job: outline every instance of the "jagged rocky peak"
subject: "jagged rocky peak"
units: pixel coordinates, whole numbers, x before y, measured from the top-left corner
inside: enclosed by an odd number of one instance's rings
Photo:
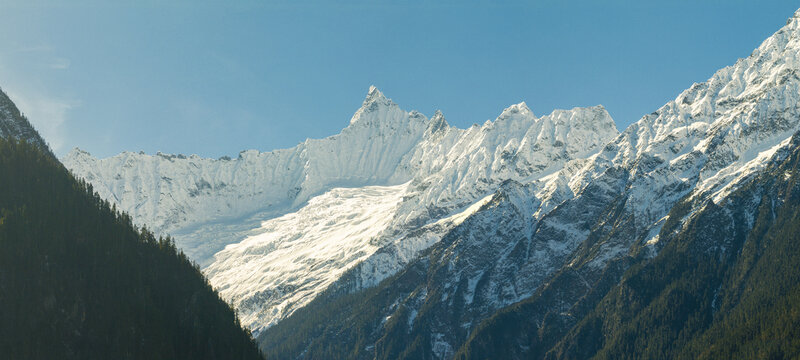
[[[566,125],[570,131],[575,130],[581,130],[593,132],[595,138],[609,139],[609,136],[613,137],[619,134],[616,123],[606,109],[601,105],[583,108],[575,108],[569,111],[556,110],[550,117],[554,123]]]
[[[366,105],[374,103],[383,103],[389,105],[394,103],[389,99],[378,89],[374,85],[370,85],[367,95],[362,105],[366,106]]]
[[[388,98],[379,90],[374,86],[371,85],[361,107],[356,112],[351,119],[350,123],[351,125],[364,123],[369,124],[376,120],[382,119],[387,120],[392,118],[386,116],[396,112],[403,112],[398,105]]]
[[[367,91],[367,96],[364,100],[364,105],[375,102],[385,102],[392,103],[392,99],[387,99],[385,95],[374,85],[370,85]]]
[[[800,9],[799,9],[793,14],[794,15],[787,20],[787,24],[791,23],[794,19],[800,18]]]
[[[446,130],[449,126],[441,110],[437,110],[430,120],[426,133],[430,135],[431,134],[435,134]]]
[[[536,127],[535,124],[538,120],[534,114],[523,101],[519,103],[512,105],[504,109],[498,117],[494,120],[486,120],[479,130],[485,133],[493,133],[498,135],[503,134],[515,134],[517,136]]]
[[[791,17],[787,19],[787,25],[792,24],[796,19],[800,18],[800,9],[798,9]]]

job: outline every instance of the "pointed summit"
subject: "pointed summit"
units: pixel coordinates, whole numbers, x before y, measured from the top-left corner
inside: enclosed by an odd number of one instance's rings
[[[434,115],[431,119],[432,122],[439,121],[444,121],[446,124],[445,118],[441,110],[436,110],[435,114]]]
[[[364,104],[375,101],[379,101],[385,99],[386,99],[384,95],[376,86],[372,85],[371,85],[368,90],[367,96],[366,97],[364,101]]]
[[[369,88],[367,95],[363,103],[362,102],[362,107],[366,107],[372,104],[378,104],[393,105],[394,103],[389,99],[378,89],[373,84]]]
[[[384,94],[373,85],[369,87],[367,95],[364,100],[360,109],[356,111],[350,122],[351,125],[359,122],[361,118],[368,114],[376,112],[383,108],[398,107],[392,100],[387,98]]]
[[[426,135],[434,134],[444,130],[448,128],[449,126],[441,110],[437,110],[431,119],[426,131]]]

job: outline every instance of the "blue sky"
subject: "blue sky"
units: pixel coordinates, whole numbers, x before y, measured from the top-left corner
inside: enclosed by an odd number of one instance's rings
[[[345,126],[373,83],[403,108],[431,115],[439,108],[451,124],[462,127],[494,118],[507,106],[524,100],[538,116],[556,109],[604,104],[621,129],[664,104],[693,83],[704,81],[716,70],[748,55],[760,42],[781,27],[799,6],[800,1],[556,1],[516,2],[462,1],[313,1],[235,2],[211,1],[189,2],[143,1],[129,3],[92,1],[59,2],[10,0],[0,4],[0,86],[11,95],[60,156],[77,146],[103,158],[125,150],[193,154],[211,157],[234,155],[245,149],[267,150],[290,147],[306,139],[333,135]]]

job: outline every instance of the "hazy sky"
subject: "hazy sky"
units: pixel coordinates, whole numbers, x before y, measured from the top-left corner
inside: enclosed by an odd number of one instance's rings
[[[302,140],[333,135],[346,125],[373,83],[405,110],[417,109],[429,116],[441,108],[450,124],[462,127],[494,118],[507,106],[524,100],[538,116],[559,108],[604,104],[621,129],[664,104],[693,83],[705,81],[714,71],[748,55],[760,42],[784,25],[800,1],[540,1],[536,2],[442,1],[315,1],[239,2],[233,7],[225,1],[184,2],[140,1],[124,5],[93,1],[53,2],[4,0],[0,2],[0,86],[11,95],[60,156],[77,146],[103,158],[125,150],[193,154],[212,157],[235,154],[244,149],[268,150],[293,146]]]

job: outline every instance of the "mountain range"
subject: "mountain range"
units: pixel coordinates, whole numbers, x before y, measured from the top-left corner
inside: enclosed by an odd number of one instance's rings
[[[800,15],[800,11],[749,55],[680,93],[675,99],[619,132],[603,106],[558,110],[538,118],[523,102],[506,108],[495,120],[463,129],[450,126],[440,111],[429,118],[415,111],[405,111],[373,87],[342,132],[324,139],[309,139],[292,148],[268,152],[242,151],[236,159],[128,152],[101,160],[77,148],[61,160],[77,177],[85,179],[99,195],[156,234],[173,234],[178,247],[200,266],[214,288],[234,306],[242,322],[258,336],[260,348],[272,358],[490,358],[503,354],[503,358],[746,357],[797,357],[796,327],[798,288],[796,229],[798,217],[796,180],[800,121]],[[4,126],[0,131],[25,133],[24,127]],[[760,302],[775,305],[765,311]]]
[[[280,320],[338,279],[345,271],[359,265],[359,287],[374,285],[397,271],[479,207],[507,180],[530,182],[552,174],[596,152],[618,133],[612,120],[603,107],[558,110],[547,116],[536,117],[524,103],[508,107],[496,120],[464,130],[449,126],[440,112],[429,119],[417,112],[403,110],[373,87],[342,133],[320,140],[309,139],[294,148],[264,153],[245,151],[236,159],[204,159],[193,156],[127,153],[99,160],[76,148],[62,160],[77,175],[92,183],[100,194],[130,214],[139,223],[175,235],[178,246],[204,267],[214,286],[236,305],[244,322],[256,332]]]

